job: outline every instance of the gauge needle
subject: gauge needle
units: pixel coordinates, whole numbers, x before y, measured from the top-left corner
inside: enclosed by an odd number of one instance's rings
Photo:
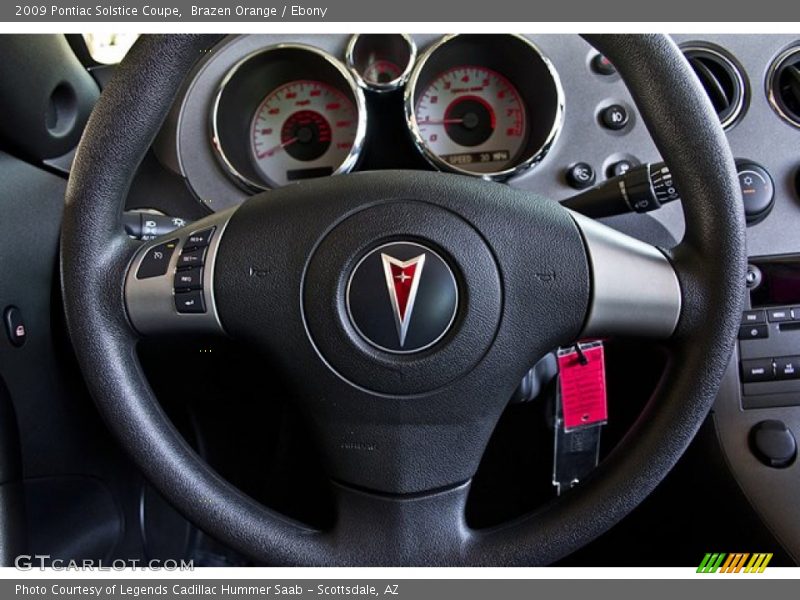
[[[428,119],[423,121],[419,121],[418,125],[429,125],[440,124],[444,125],[451,124],[463,123],[464,119],[460,118],[447,118],[449,119],[433,120]]]
[[[298,137],[296,136],[280,143],[265,151],[259,154],[258,158],[262,158],[268,156],[272,156],[276,152],[281,149],[286,147],[298,141]]]

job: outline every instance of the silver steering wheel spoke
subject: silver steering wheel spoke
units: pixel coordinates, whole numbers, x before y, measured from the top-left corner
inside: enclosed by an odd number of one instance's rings
[[[194,222],[169,234],[147,242],[139,249],[130,264],[125,280],[125,301],[128,317],[136,332],[143,336],[152,336],[178,334],[225,334],[219,317],[214,292],[214,276],[220,242],[235,209],[229,209]]]
[[[682,294],[679,279],[672,264],[662,251],[651,245],[624,234],[580,214],[571,212],[572,217],[581,232],[584,242],[591,273],[591,295],[587,317],[581,337],[602,337],[616,335],[662,339],[669,338],[675,331],[680,317],[682,305]]]

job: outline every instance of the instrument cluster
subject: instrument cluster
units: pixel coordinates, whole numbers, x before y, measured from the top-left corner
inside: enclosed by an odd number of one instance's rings
[[[234,182],[251,194],[299,180],[348,172],[360,166],[365,138],[373,128],[366,98],[371,96],[402,95],[402,109],[408,133],[418,152],[436,169],[498,180],[503,180],[527,170],[542,160],[557,138],[563,122],[564,98],[558,75],[549,60],[530,40],[518,35],[448,35],[437,40],[419,57],[413,38],[403,34],[356,34],[350,39],[343,60],[315,46],[301,43],[280,44],[258,49],[243,58],[223,76],[211,107],[211,145],[221,167]]]

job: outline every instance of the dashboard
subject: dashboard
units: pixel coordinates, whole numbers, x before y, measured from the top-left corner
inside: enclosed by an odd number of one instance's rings
[[[575,35],[361,35],[260,35],[227,37],[201,61],[188,81],[154,147],[161,164],[180,176],[206,210],[218,211],[243,202],[248,196],[305,178],[330,176],[351,171],[399,168],[449,171],[501,181],[559,201],[638,164],[660,161],[658,153],[626,89],[612,65]],[[758,204],[747,235],[751,255],[778,254],[799,250],[794,234],[800,215],[797,174],[799,159],[786,149],[797,147],[800,125],[800,38],[789,36],[674,36],[685,52],[719,114],[743,174],[754,185],[745,196]],[[675,240],[681,238],[684,224],[677,203],[650,214]]]
[[[660,161],[659,153],[615,67],[578,36],[570,35],[260,35],[227,37],[202,59],[188,79],[152,149],[162,166],[179,176],[207,213],[235,206],[252,195],[308,178],[375,169],[439,170],[499,181],[559,201],[636,166]],[[751,268],[744,280],[752,289],[741,337],[714,408],[714,422],[731,471],[766,523],[795,556],[800,556],[800,517],[795,506],[800,493],[800,464],[793,458],[780,461],[765,457],[758,441],[767,436],[767,446],[800,434],[800,329],[800,199],[800,35],[674,35],[714,106],[736,158],[747,215],[747,242]],[[655,211],[608,223],[652,243],[668,245],[682,238],[684,225],[679,201]],[[784,291],[773,298],[769,293],[778,287]]]

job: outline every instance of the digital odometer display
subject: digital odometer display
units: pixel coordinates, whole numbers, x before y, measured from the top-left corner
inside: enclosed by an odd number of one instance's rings
[[[357,135],[358,117],[356,106],[343,92],[325,83],[309,80],[300,80],[287,83],[272,91],[259,105],[252,120],[251,133],[251,149],[254,166],[271,185],[282,185],[294,180],[331,174],[335,172],[349,156]]]
[[[415,116],[420,137],[430,152],[454,167],[477,173],[493,173],[511,167],[525,145],[527,128],[525,108],[518,91],[504,76],[488,68],[480,66],[456,66],[438,75],[419,95],[415,109]]]

